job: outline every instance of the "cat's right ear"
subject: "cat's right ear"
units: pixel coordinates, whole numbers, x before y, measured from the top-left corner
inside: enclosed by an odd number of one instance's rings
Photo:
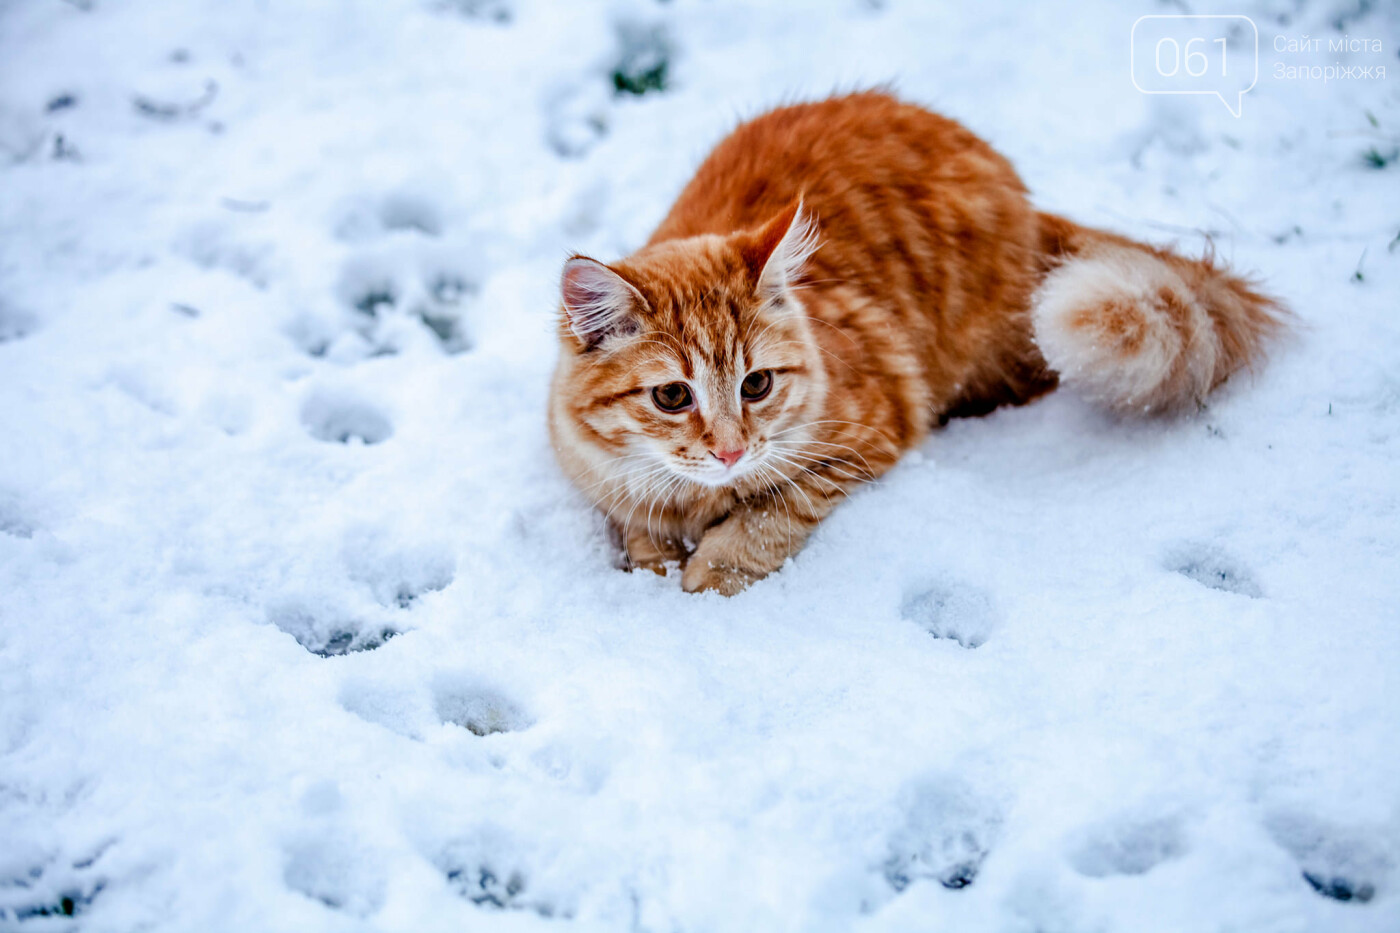
[[[566,261],[561,278],[561,300],[566,323],[570,332],[582,345],[585,350],[593,349],[612,337],[636,335],[641,329],[639,316],[646,309],[646,301],[638,290],[606,265],[585,257],[577,256]]]
[[[782,298],[801,276],[808,260],[818,248],[819,238],[815,222],[805,210],[800,197],[783,211],[768,221],[753,237],[745,256],[751,271],[755,275],[757,291],[760,297],[766,301]]]

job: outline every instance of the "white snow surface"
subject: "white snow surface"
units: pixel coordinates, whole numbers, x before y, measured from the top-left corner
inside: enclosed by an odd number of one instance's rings
[[[120,931],[521,930],[1400,931],[1400,163],[1400,29],[1393,4],[1268,0],[1192,10],[1251,14],[1260,29],[1260,78],[1237,121],[1213,98],[1144,97],[1128,80],[1128,34],[1137,15],[1183,8],[1136,3],[717,2],[12,0],[0,4],[0,929]],[[574,250],[608,261],[639,246],[706,152],[737,120],[774,104],[882,82],[969,125],[1010,156],[1045,209],[1197,252],[1208,232],[1222,257],[1259,276],[1298,313],[1297,333],[1257,372],[1234,379],[1195,416],[1136,422],[1109,417],[1067,392],[940,430],[887,477],[850,498],[783,570],[733,599],[682,594],[677,579],[621,572],[603,524],[555,467],[543,425],[561,264]],[[669,62],[664,92],[616,95],[609,75],[628,43]],[[1277,80],[1273,66],[1339,61],[1389,68],[1385,79]],[[1281,54],[1274,36],[1382,39],[1384,53]]]

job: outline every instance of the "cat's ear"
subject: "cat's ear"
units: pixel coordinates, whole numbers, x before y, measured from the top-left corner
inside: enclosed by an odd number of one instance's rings
[[[783,211],[767,222],[752,239],[745,258],[755,276],[758,295],[765,301],[780,298],[800,276],[805,265],[819,245],[818,229],[799,198]]]
[[[638,290],[606,265],[585,257],[577,256],[566,261],[561,278],[561,300],[568,329],[582,344],[585,349],[592,349],[610,337],[634,335],[641,330],[639,316],[646,308],[646,301]]]

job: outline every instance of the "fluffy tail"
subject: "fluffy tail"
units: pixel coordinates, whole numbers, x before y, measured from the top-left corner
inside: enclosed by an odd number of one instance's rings
[[[1042,246],[1050,268],[1032,300],[1033,337],[1049,366],[1058,372],[1062,383],[1115,410],[1139,413],[1178,410],[1201,403],[1207,393],[1238,369],[1259,361],[1270,338],[1284,330],[1287,313],[1282,306],[1215,262],[1212,256],[1194,260],[1108,233],[1082,227],[1060,217],[1042,213]]]

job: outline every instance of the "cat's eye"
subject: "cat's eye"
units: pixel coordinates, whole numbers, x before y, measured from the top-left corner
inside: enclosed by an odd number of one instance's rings
[[[653,400],[657,407],[663,411],[671,413],[683,411],[693,405],[693,398],[689,386],[680,382],[676,382],[656,387],[652,391]]]
[[[772,370],[761,370],[750,373],[746,376],[741,385],[741,397],[747,401],[759,401],[768,395],[772,387],[773,379]]]

